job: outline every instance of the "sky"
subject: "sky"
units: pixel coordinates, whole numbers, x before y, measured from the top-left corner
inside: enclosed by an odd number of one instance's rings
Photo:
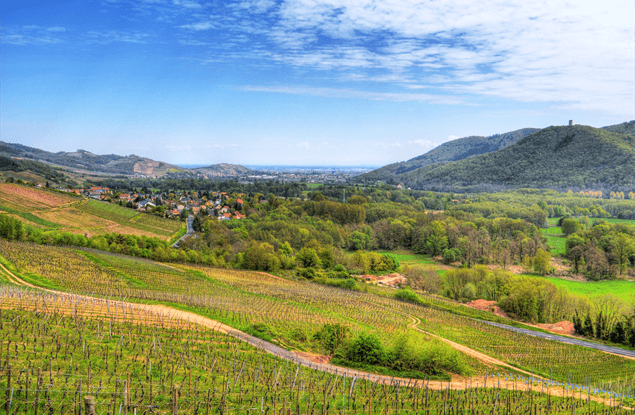
[[[282,0],[125,0],[49,1],[21,0],[0,4],[0,139],[56,152],[83,149],[99,154],[138,155],[176,164],[318,165],[379,166],[416,157],[449,140],[472,135],[486,136],[526,128],[574,123],[602,127],[635,119],[635,10],[633,1],[497,0]]]

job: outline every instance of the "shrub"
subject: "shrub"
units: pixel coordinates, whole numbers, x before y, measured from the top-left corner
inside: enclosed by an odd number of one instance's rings
[[[317,275],[317,274],[314,268],[300,268],[302,269],[298,269],[297,274],[298,272],[298,276],[308,279],[314,279]]]
[[[325,323],[318,332],[313,335],[313,339],[319,342],[324,350],[328,353],[332,355],[339,349],[346,345],[347,342],[350,335],[350,328],[338,323],[333,324]]]
[[[358,337],[349,344],[346,354],[346,358],[350,361],[357,363],[364,363],[374,365],[380,365],[384,363],[386,358],[386,352],[379,338],[373,333],[361,333]]]

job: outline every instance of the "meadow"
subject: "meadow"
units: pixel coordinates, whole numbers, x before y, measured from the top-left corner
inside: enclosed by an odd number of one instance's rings
[[[559,278],[544,278],[559,287],[561,286],[566,288],[568,292],[573,294],[591,297],[600,297],[606,295],[612,295],[621,299],[631,305],[635,303],[635,282],[622,280],[602,281],[572,281]]]

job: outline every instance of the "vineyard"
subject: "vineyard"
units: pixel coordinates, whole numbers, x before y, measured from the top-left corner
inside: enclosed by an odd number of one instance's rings
[[[585,390],[535,379],[491,373],[475,378],[447,382],[383,378],[335,368],[316,370],[290,358],[282,359],[218,330],[210,330],[164,313],[153,313],[149,308],[107,300],[51,294],[5,286],[0,289],[0,375],[3,392],[0,403],[7,413],[81,414],[84,408],[84,396],[92,396],[88,410],[101,414],[171,413],[206,414],[242,414],[246,413],[317,414],[499,413],[518,414],[531,412],[545,414],[596,413],[617,414],[630,413],[623,405],[631,400],[618,395]]]
[[[161,238],[167,240],[182,227],[180,222],[142,213],[116,205],[94,200],[84,200],[78,197],[53,192],[46,189],[40,189],[21,185],[6,183],[0,183],[0,211],[16,216],[29,225],[41,228],[83,234],[90,236],[111,233],[118,233]]]
[[[288,280],[262,273],[191,266],[176,266],[90,250],[76,250],[0,241],[0,254],[7,259],[7,264],[25,280],[36,285],[105,297],[124,298],[139,302],[159,302],[179,309],[188,310],[245,331],[257,324],[266,326],[272,343],[293,350],[320,352],[311,339],[321,325],[338,323],[348,326],[354,334],[372,331],[386,344],[391,344],[396,334],[405,333],[419,343],[439,342],[426,333],[451,340],[548,379],[623,393],[634,390],[635,361],[594,350],[532,337],[491,326],[474,319],[488,313],[469,309],[447,300],[429,297],[431,308],[394,300],[390,288],[373,288],[368,292],[343,290],[302,281]],[[487,371],[487,367],[473,359],[467,359],[471,371],[476,374]],[[414,328],[413,319],[421,320]]]

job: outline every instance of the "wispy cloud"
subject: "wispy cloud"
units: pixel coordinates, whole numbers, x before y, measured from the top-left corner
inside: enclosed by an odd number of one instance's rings
[[[374,92],[349,89],[323,88],[303,86],[245,86],[238,89],[245,91],[265,92],[291,94],[326,97],[365,99],[379,101],[420,102],[426,102],[440,104],[456,104],[463,103],[462,99],[449,96],[427,94],[411,93]]]
[[[214,24],[211,22],[200,22],[196,23],[179,26],[182,28],[197,31],[208,30],[214,27]]]

